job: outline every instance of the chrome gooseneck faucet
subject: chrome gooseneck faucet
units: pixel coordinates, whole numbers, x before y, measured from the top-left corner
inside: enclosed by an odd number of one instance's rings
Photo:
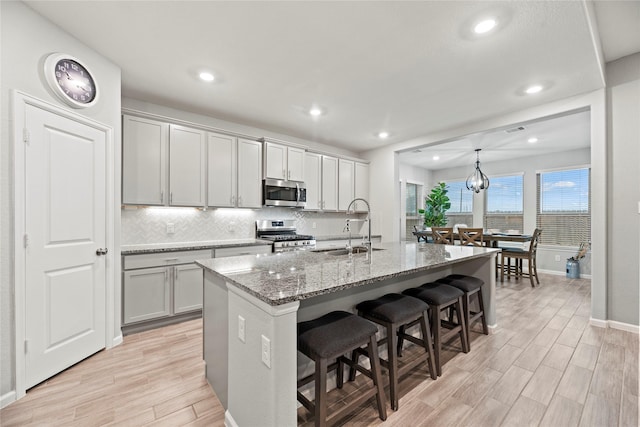
[[[367,200],[360,198],[354,198],[350,203],[347,208],[346,213],[348,215],[355,212],[355,210],[352,210],[353,205],[358,201],[364,202],[367,208],[367,216],[366,220],[368,223],[368,230],[367,241],[364,243],[367,247],[369,255],[369,259],[371,259],[372,244],[371,241],[371,219],[370,217],[371,213],[370,206]]]

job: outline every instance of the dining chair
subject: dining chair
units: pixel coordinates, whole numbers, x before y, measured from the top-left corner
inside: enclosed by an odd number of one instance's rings
[[[433,240],[434,238],[434,243],[438,244],[442,244],[453,245],[454,240],[453,235],[453,227],[431,227],[432,234]]]
[[[542,229],[535,229],[528,249],[510,248],[502,248],[501,256],[501,281],[504,281],[504,273],[507,272],[508,278],[513,272],[517,278],[529,277],[532,287],[535,287],[534,281],[534,277],[538,285],[540,284],[537,272],[537,264],[536,260],[537,248]],[[527,260],[528,267],[528,271],[526,274],[523,270],[523,260]],[[511,259],[515,260],[515,266],[511,268]],[[507,262],[505,266],[505,257]]]
[[[460,245],[465,246],[484,246],[483,233],[483,228],[468,228],[458,227],[458,233],[460,241]]]
[[[414,231],[413,234],[417,237],[417,241],[419,242],[422,240],[426,242],[427,241],[426,236],[417,234],[419,231],[416,225],[413,226]]]

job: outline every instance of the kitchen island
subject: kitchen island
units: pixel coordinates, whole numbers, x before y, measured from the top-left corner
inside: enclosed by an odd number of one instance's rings
[[[361,301],[378,297],[390,292],[399,292],[454,273],[474,275],[485,281],[483,293],[487,323],[495,329],[495,263],[496,249],[440,245],[412,242],[376,244],[371,254],[337,255],[327,252],[300,251],[205,260],[196,262],[204,268],[204,354],[207,378],[226,410],[225,419],[226,425],[251,426],[295,426],[297,421],[296,378],[312,371],[314,365],[296,352],[296,324],[338,309],[354,312],[354,306]]]

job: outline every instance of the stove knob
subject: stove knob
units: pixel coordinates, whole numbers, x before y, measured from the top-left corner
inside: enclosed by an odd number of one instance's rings
[[[295,243],[294,241],[294,245],[297,246],[298,244],[297,240]]]

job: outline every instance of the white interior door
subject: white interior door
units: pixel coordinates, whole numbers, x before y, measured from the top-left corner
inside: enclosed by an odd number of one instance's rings
[[[37,384],[105,347],[105,290],[106,274],[105,257],[97,253],[97,249],[105,249],[106,237],[106,133],[87,125],[29,105],[25,109],[25,122],[29,137],[25,152],[25,281],[25,384],[27,388]]]

